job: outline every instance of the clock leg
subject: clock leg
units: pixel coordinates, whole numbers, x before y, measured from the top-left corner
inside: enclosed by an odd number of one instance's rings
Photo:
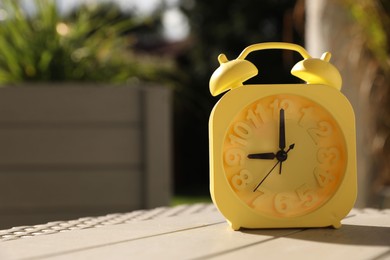
[[[342,224],[341,223],[341,219],[337,213],[335,212],[330,212],[330,222],[332,223],[331,226],[336,229],[340,228]]]
[[[333,223],[332,226],[333,228],[338,229],[342,226],[341,222],[339,221],[337,221]]]
[[[235,231],[239,230],[241,228],[240,225],[233,223],[229,221],[227,221],[232,229]]]

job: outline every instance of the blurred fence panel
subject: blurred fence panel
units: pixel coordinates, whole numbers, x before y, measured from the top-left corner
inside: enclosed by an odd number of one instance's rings
[[[73,85],[57,87],[45,85],[43,86],[10,87],[0,89],[0,228],[94,215],[167,205],[171,195],[171,129],[170,92],[164,87],[128,87],[82,86],[78,87]]]

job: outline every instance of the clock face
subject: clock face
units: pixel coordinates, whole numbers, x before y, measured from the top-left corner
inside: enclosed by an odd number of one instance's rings
[[[329,200],[339,187],[344,175],[347,157],[344,137],[337,122],[327,110],[312,100],[296,95],[286,95],[269,96],[258,100],[241,110],[232,120],[225,135],[223,143],[223,162],[224,172],[232,190],[242,202],[256,212],[274,217],[292,217],[304,215],[320,207]]]

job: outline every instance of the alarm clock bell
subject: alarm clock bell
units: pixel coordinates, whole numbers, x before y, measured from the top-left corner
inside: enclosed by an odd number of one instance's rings
[[[221,54],[217,57],[220,64],[219,68],[212,74],[209,85],[211,94],[216,96],[226,91],[243,85],[243,82],[257,75],[258,71],[255,65],[245,59],[248,54],[253,51],[272,48],[294,50],[298,51],[304,58],[304,59],[298,62],[291,70],[291,74],[301,79],[309,84],[322,84],[334,87],[339,90],[341,90],[342,80],[338,70],[329,61],[332,56],[328,51],[322,54],[321,58],[313,58],[301,47],[295,44],[283,43],[262,43],[249,46],[235,59],[229,61],[225,55]]]

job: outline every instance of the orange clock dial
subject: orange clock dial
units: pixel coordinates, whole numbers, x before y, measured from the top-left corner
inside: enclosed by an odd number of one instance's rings
[[[227,181],[232,190],[243,203],[256,212],[274,217],[294,217],[306,214],[320,207],[330,199],[337,190],[345,174],[347,155],[346,142],[338,124],[331,114],[324,108],[315,102],[298,95],[283,94],[269,96],[258,100],[248,105],[235,116],[229,126],[223,141],[223,166]]]

